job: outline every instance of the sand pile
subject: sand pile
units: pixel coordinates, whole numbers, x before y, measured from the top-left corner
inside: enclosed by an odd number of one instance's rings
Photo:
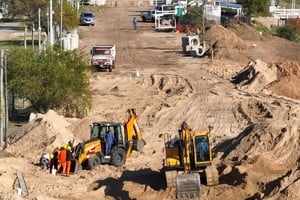
[[[236,20],[233,19],[229,21],[226,28],[230,31],[234,32],[236,35],[244,40],[250,40],[248,41],[259,40],[263,40],[263,38],[262,34],[261,34],[255,30],[255,28],[244,23],[236,21]]]
[[[286,60],[287,61],[279,62],[271,64],[272,68],[276,67],[277,68],[278,80],[272,83],[268,88],[272,93],[282,96],[290,97],[291,98],[300,100],[300,87],[299,89],[300,81],[300,66],[299,62]]]
[[[217,58],[233,58],[236,57],[231,55],[236,55],[236,54],[239,50],[243,50],[247,49],[251,47],[250,43],[242,39],[233,32],[227,29],[220,25],[213,25],[206,31],[205,36],[205,40],[209,40],[211,44],[213,44],[215,56]]]
[[[239,88],[247,90],[249,92],[258,92],[262,91],[273,82],[278,80],[277,79],[277,68],[271,65],[271,66],[268,65],[260,60],[256,60],[255,62],[250,62],[245,68],[240,71],[232,78],[232,82],[238,85]]]
[[[295,152],[300,152],[299,125],[299,120],[297,116],[299,112],[298,106],[283,105],[275,102],[272,103],[259,101],[251,98],[247,101],[242,101],[234,111],[236,118],[245,128],[238,136],[217,145],[216,151],[223,152],[222,159],[231,166],[234,162],[234,167],[231,171],[236,168],[238,172],[232,178],[241,183],[244,181],[246,189],[254,187],[257,192],[253,197],[279,197],[283,191],[286,197],[296,197],[295,194],[299,195],[298,188],[300,175],[299,166],[300,154]],[[224,181],[229,173],[228,172],[220,179]],[[267,172],[268,176],[264,176]]]
[[[300,83],[300,66],[298,62],[286,60],[288,61],[273,63],[265,63],[260,60],[256,60],[255,62],[251,62],[243,69],[236,74],[232,79],[232,83],[235,83],[241,89],[243,89],[249,92],[259,92],[263,91],[277,95],[289,97],[295,99],[300,99],[300,88],[298,87]]]
[[[75,138],[71,132],[67,128],[70,124],[64,117],[59,115],[52,110],[51,110],[44,114],[37,114],[35,118],[29,123],[24,125],[18,132],[14,133],[9,136],[9,146],[8,151],[12,153],[17,156],[23,156],[31,160],[34,158],[35,159],[44,152],[51,152],[56,146],[61,145],[67,144],[69,140],[74,140],[78,142],[79,140]]]

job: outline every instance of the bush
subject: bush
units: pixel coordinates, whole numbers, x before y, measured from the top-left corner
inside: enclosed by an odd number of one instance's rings
[[[82,52],[70,51],[67,52],[58,50],[58,51],[51,50],[38,55],[31,50],[27,50],[20,48],[16,49],[11,49],[8,53],[7,59],[8,77],[8,88],[11,93],[21,98],[27,99],[36,110],[42,113],[46,112],[50,109],[62,110],[64,115],[69,116],[82,117],[86,115],[91,105],[91,93],[89,89],[89,84],[86,70],[87,72],[88,67],[82,60],[83,54]]]
[[[297,35],[296,28],[294,26],[290,25],[286,25],[284,26],[278,27],[276,31],[276,36],[284,38],[292,41],[296,41],[297,39]]]

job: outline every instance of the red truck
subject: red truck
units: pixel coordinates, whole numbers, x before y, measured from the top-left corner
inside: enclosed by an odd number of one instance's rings
[[[116,49],[115,45],[94,45],[91,50],[91,66],[95,67],[97,70],[98,71],[105,69],[111,72],[114,67],[115,69],[116,50]]]

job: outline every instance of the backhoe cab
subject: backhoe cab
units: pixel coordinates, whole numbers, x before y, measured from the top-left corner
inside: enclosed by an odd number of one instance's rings
[[[125,123],[113,122],[95,122],[91,125],[90,132],[90,139],[79,144],[74,148],[73,157],[73,171],[75,172],[83,168],[88,169],[92,169],[98,165],[107,163],[117,167],[124,165],[126,161],[126,158],[130,156],[132,150],[141,151],[146,143],[145,142],[142,137],[142,134],[139,127],[137,123],[137,117],[134,109],[130,109],[126,112],[128,113],[128,118]],[[108,131],[109,129],[114,136],[114,137],[110,152],[105,152],[105,135]]]
[[[195,198],[200,197],[200,188],[201,184],[200,177],[203,176],[206,178],[206,182],[208,186],[216,185],[219,183],[218,172],[216,168],[212,162],[212,147],[210,135],[210,131],[212,127],[209,127],[207,131],[199,131],[191,132],[191,130],[185,122],[183,122],[178,132],[180,137],[168,138],[165,144],[165,150],[166,156],[163,167],[165,172],[167,187],[176,188],[176,196],[178,199],[185,198]]]

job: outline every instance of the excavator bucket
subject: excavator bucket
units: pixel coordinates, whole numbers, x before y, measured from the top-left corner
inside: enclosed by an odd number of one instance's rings
[[[176,177],[176,195],[177,199],[183,199],[200,198],[200,177],[199,173],[192,173],[188,174],[184,174],[178,175]]]
[[[144,146],[145,144],[146,146],[146,142],[142,139],[139,139],[135,138],[133,140],[133,149],[139,152],[141,152]]]

